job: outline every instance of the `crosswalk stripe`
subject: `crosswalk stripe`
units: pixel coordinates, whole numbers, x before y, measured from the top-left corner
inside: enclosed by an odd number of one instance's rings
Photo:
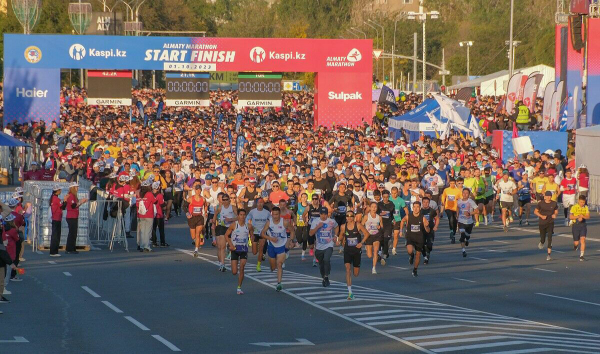
[[[409,340],[413,340],[432,339],[437,338],[452,337],[465,336],[483,334],[488,333],[485,331],[468,331],[464,332],[457,332],[429,335],[425,335],[409,337],[403,337],[404,339]]]
[[[473,342],[486,341],[501,339],[507,339],[507,336],[489,336],[485,337],[463,338],[436,341],[424,342],[417,342],[418,345],[427,347],[430,346],[434,346],[450,344],[465,343]]]
[[[505,341],[503,342],[495,342],[483,344],[472,345],[460,346],[440,348],[431,350],[435,352],[440,353],[456,351],[460,351],[478,349],[495,347],[506,346],[511,346],[525,344],[528,342],[522,341]]]
[[[443,325],[431,326],[417,327],[413,327],[394,329],[386,330],[386,332],[391,334],[400,333],[410,332],[429,331],[441,329],[464,327],[461,325],[453,324],[451,325]]]
[[[376,316],[370,317],[356,318],[356,320],[361,321],[369,321],[383,319],[402,318],[417,317],[422,316],[422,314],[414,313],[410,314],[401,314],[382,316]]]
[[[400,320],[384,321],[372,322],[366,323],[371,326],[382,325],[395,324],[408,323],[423,322],[427,322],[434,321],[437,319],[431,318],[420,318],[416,319]]]

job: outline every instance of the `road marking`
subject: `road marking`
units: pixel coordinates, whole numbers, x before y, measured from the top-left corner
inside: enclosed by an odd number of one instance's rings
[[[269,342],[249,343],[252,345],[262,346],[266,347],[277,346],[302,346],[306,345],[310,346],[314,346],[315,344],[306,339],[302,338],[296,338],[296,342]]]
[[[511,230],[517,230],[521,231],[535,234],[539,234],[539,231],[536,231],[522,228],[518,227],[512,227]],[[553,237],[557,237],[572,238],[572,235],[566,234],[560,233],[562,234],[557,234],[553,235]],[[586,237],[586,241],[589,241],[600,242],[600,239],[596,238]],[[498,229],[502,229],[502,227],[500,226],[488,226],[486,227]]]
[[[464,326],[460,325],[452,324],[454,325],[442,325],[434,326],[416,327],[412,327],[396,329],[388,330],[386,332],[391,334],[396,333],[412,332],[421,331],[429,331],[439,329],[444,329],[462,327]]]
[[[566,253],[564,251],[560,251],[558,250],[552,249],[552,252],[562,253]]]
[[[54,261],[48,261],[49,265],[50,264],[56,265],[57,263]]]
[[[370,321],[384,319],[405,318],[415,317],[419,317],[423,316],[423,314],[413,313],[409,314],[401,314],[389,315],[381,316],[361,317],[357,317],[356,320],[361,321]]]
[[[430,335],[424,335],[409,337],[405,337],[405,339],[410,340],[432,339],[437,338],[443,338],[457,336],[466,336],[484,334],[489,332],[485,331],[465,331],[467,332],[453,333],[446,333]]]
[[[64,275],[69,277],[73,275],[69,272],[63,272]]]
[[[88,287],[86,286],[82,286],[82,289],[89,293],[91,295],[96,298],[100,298],[100,295],[99,295]]]
[[[396,266],[392,266],[390,265],[389,267],[395,268],[403,270],[408,270],[408,268]]]
[[[41,255],[44,253],[40,251],[36,251],[36,253]]]
[[[491,340],[506,339],[509,337],[505,336],[488,336],[486,337],[478,336],[474,338],[464,338],[445,340],[425,342],[416,343],[419,345],[425,346],[425,347],[429,346],[433,346],[451,344],[461,343],[476,342]]]
[[[600,306],[600,304],[591,302],[564,297],[546,294],[544,293],[535,293],[538,295],[556,298],[576,302],[583,303],[596,306]]]
[[[180,352],[178,351],[182,351],[180,349],[165,339],[159,335],[152,335],[152,337],[153,337],[173,351]]]
[[[14,340],[0,340],[0,343],[29,343],[29,341],[23,337],[13,336]]]
[[[498,240],[494,240],[494,242],[496,242],[506,244],[511,244],[509,242],[505,241]]]
[[[506,253],[507,251],[492,249],[484,249],[485,251],[492,252],[502,253]]]
[[[474,345],[460,346],[452,347],[440,348],[433,350],[437,353],[449,352],[454,351],[463,351],[475,349],[488,348],[493,347],[506,346],[526,344],[526,341],[508,341],[504,342],[495,342],[491,343]]]
[[[470,258],[482,261],[488,261],[488,259],[479,258],[477,257],[471,256],[468,258]]]
[[[540,268],[533,268],[533,269],[541,271],[549,272],[554,273],[558,272],[557,271],[551,270]]]
[[[453,279],[466,282],[475,283],[477,282],[475,281],[470,280],[459,278],[451,278]]]
[[[135,325],[139,328],[144,331],[150,331],[150,329],[145,326],[141,323],[133,318],[134,317],[128,316],[124,316],[125,320],[126,319]]]
[[[115,312],[118,313],[122,313],[124,312],[109,302],[107,301],[102,301],[104,304]]]

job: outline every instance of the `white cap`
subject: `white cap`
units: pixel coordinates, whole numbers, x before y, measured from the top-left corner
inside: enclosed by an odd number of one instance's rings
[[[159,189],[160,187],[160,182],[158,181],[156,181],[152,183],[152,188],[155,189]]]
[[[16,187],[15,192],[16,193],[21,193],[23,192],[23,188],[21,187]]]
[[[66,150],[70,150],[72,149],[72,145],[71,143],[67,143],[65,147]]]
[[[12,208],[17,206],[19,203],[18,199],[12,198],[7,202],[8,206]]]
[[[14,214],[10,213],[12,214],[7,215],[4,219],[4,221],[9,222],[15,220],[16,216],[15,218]]]
[[[152,181],[149,179],[144,180],[141,184],[141,186],[147,187],[152,185]]]
[[[69,188],[78,187],[78,183],[75,182],[71,182],[73,183],[69,184]]]
[[[120,176],[119,177],[119,181],[126,182],[130,180],[130,177],[127,175],[122,175]]]

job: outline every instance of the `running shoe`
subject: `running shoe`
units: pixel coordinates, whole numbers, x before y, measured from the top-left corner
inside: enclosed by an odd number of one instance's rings
[[[256,270],[257,272],[261,272],[261,265],[259,261],[256,266]]]
[[[157,248],[160,246],[155,242],[151,244],[152,247]]]
[[[530,224],[529,220],[526,220],[525,222],[526,226],[530,226]]]
[[[12,293],[13,292],[9,291],[5,288],[2,294],[0,295],[11,295]]]
[[[277,292],[279,292],[283,289],[281,283],[278,283],[276,289]]]
[[[343,253],[343,247],[341,246],[340,245],[338,253],[341,254]]]
[[[541,242],[539,242],[538,245],[538,249],[541,249],[539,250],[543,249],[544,244]]]
[[[22,262],[26,261],[26,259],[21,257],[20,256],[19,261]]]
[[[465,251],[463,251],[462,254],[464,258],[467,257],[467,252]]]
[[[386,265],[386,261],[385,258],[381,258],[380,263],[383,267],[384,266]]]
[[[311,248],[309,251],[309,254],[311,257],[314,256],[314,249]]]
[[[451,236],[451,244],[455,244],[456,241],[454,236]]]
[[[580,256],[579,258],[580,262],[586,261],[585,260],[584,256]]]
[[[231,252],[228,252],[227,256],[226,257],[227,260],[230,260],[231,258]]]
[[[426,255],[424,258],[424,264],[428,264],[429,263],[429,259]]]
[[[301,261],[305,261],[306,259],[305,260],[305,255],[301,255]]]
[[[317,267],[317,264],[316,259],[313,258],[313,262],[312,265],[313,267]]]
[[[244,294],[241,288],[239,286],[237,289],[237,295],[242,295]]]
[[[372,269],[372,274],[377,274],[376,268],[374,266]]]
[[[50,254],[50,257],[61,257],[61,255],[57,253],[55,254]],[[141,249],[138,245],[138,250],[142,250]]]
[[[479,227],[479,225],[480,223],[478,219],[475,223],[475,227]]]
[[[10,303],[10,300],[9,300],[3,296],[0,296],[0,303]]]
[[[549,261],[553,260],[552,259],[550,255],[547,255],[547,256],[546,260]]]
[[[413,269],[412,274],[413,277],[417,277],[418,276],[417,271],[417,269]]]
[[[10,281],[16,282],[20,282],[23,280],[17,276],[13,277],[15,278],[10,278]]]
[[[196,258],[198,257],[198,252],[196,251],[194,251],[193,257]]]
[[[323,280],[325,280],[325,284],[327,284],[324,286],[329,286],[330,284],[329,278],[327,277]]]
[[[564,226],[569,226],[569,220],[567,219],[565,219]]]
[[[354,295],[351,293],[349,293],[347,299],[348,300],[354,300]]]
[[[466,239],[465,242],[465,246],[469,246],[469,239]]]
[[[509,216],[510,223],[511,222],[515,221],[514,220],[512,216]]]
[[[396,256],[395,255],[397,254],[396,249],[397,248],[392,248],[392,255]]]
[[[328,287],[327,286],[326,278],[323,278],[322,282],[322,286],[324,287]]]
[[[415,256],[413,252],[409,257],[409,263],[411,266],[414,262],[414,258]]]

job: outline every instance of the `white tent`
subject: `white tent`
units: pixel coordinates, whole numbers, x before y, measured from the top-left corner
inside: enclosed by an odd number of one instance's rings
[[[583,164],[586,165],[590,175],[590,182],[588,198],[588,203],[595,206],[600,206],[600,159],[598,159],[598,153],[596,150],[600,143],[600,126],[595,126],[579,129],[576,130],[576,142],[575,146],[576,168]]]

